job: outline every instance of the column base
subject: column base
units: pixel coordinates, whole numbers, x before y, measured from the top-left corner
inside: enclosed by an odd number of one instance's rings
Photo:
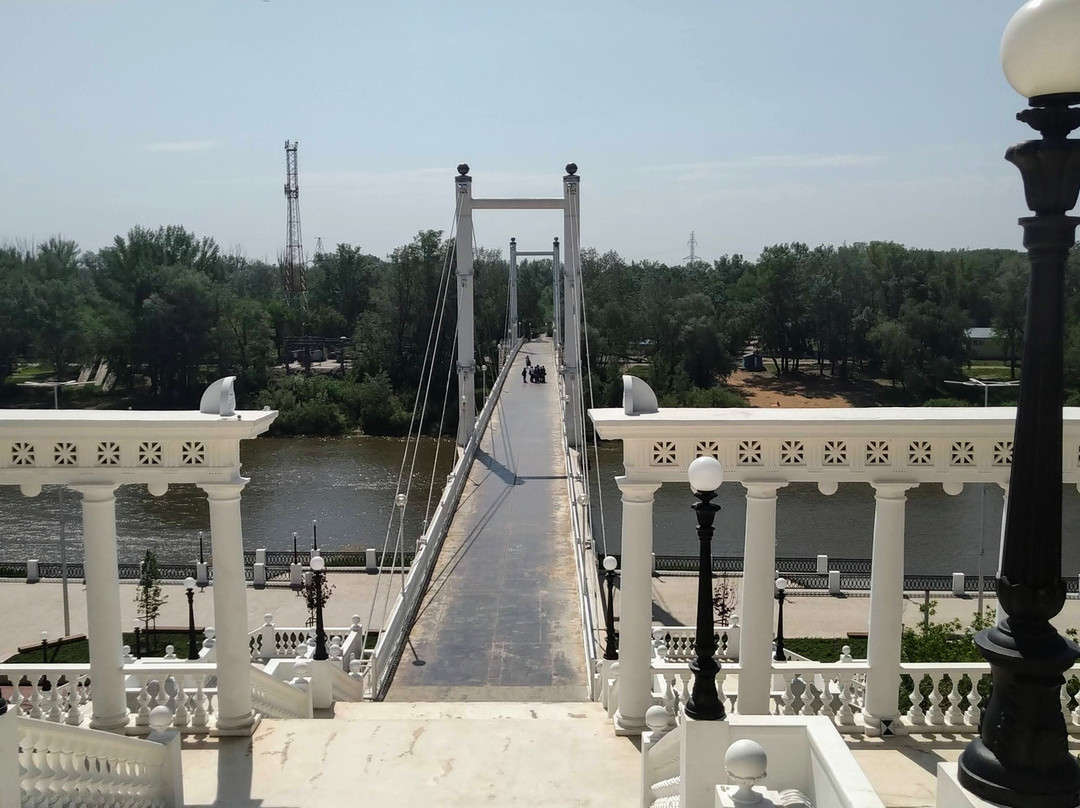
[[[644,717],[625,716],[618,710],[616,710],[613,721],[616,736],[639,736],[648,729]]]
[[[885,716],[873,716],[864,712],[862,718],[865,729],[864,734],[868,737],[890,738],[908,734],[906,728],[902,723],[899,715]]]
[[[210,733],[211,737],[230,736],[251,736],[261,721],[261,715],[252,710],[248,715],[237,717],[218,717],[215,728]]]
[[[123,734],[128,727],[130,714],[126,711],[125,712],[109,716],[103,716],[93,715],[88,723],[89,728],[98,730],[118,733]]]

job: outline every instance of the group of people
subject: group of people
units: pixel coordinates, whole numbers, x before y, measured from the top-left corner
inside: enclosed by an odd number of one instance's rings
[[[530,381],[534,383],[546,383],[546,367],[542,365],[533,365],[529,356],[526,356],[525,365],[522,370],[522,375],[523,383],[527,383]]]

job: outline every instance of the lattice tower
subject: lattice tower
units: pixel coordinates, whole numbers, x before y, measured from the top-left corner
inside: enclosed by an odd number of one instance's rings
[[[306,290],[305,261],[303,249],[300,217],[297,156],[298,142],[291,142],[287,140],[285,144],[286,162],[286,180],[284,191],[287,202],[287,237],[283,263],[283,284],[286,300],[289,304],[298,303],[303,306],[306,302]]]
[[[693,230],[687,243],[691,253],[683,259],[690,263],[693,263],[697,260],[696,251],[697,244],[694,231]]]

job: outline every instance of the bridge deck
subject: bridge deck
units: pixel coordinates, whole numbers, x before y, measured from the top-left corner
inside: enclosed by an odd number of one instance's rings
[[[560,417],[551,340],[528,341],[517,357],[481,445],[419,613],[386,699],[393,700],[569,701],[587,699],[586,676],[559,421]],[[547,384],[523,383],[521,376],[526,356],[548,369]]]

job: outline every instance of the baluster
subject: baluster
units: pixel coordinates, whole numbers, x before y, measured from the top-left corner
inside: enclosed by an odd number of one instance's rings
[[[804,699],[804,705],[799,715],[810,716],[820,715],[823,704],[821,692],[816,685],[814,677],[812,675],[804,679],[808,697]]]
[[[911,676],[912,684],[912,688],[907,697],[911,705],[907,713],[908,721],[913,725],[921,725],[925,723],[926,718],[921,706],[922,701],[921,686],[924,677],[913,676]]]
[[[723,688],[727,675],[724,669],[720,669],[716,675],[716,688],[721,704],[724,706],[725,710],[728,710],[726,695]]]
[[[845,726],[849,726],[854,724],[854,713],[851,706],[852,700],[852,677],[850,672],[841,672],[838,678],[840,707],[837,714],[837,719],[839,724]]]
[[[34,718],[41,718],[43,714],[41,705],[43,697],[38,680],[31,674],[26,676],[30,684],[30,695],[29,699],[30,703],[29,717]]]
[[[682,687],[679,696],[681,704],[685,704],[689,699],[692,687],[691,688],[692,673],[687,669],[679,672],[679,676],[681,680]]]
[[[188,696],[185,687],[188,677],[183,675],[177,675],[173,677],[176,690],[174,698],[175,706],[173,721],[173,725],[177,728],[187,726],[190,715],[187,702]]]
[[[954,679],[948,676],[943,677],[941,688],[943,692],[943,698],[945,702],[945,720],[948,725],[957,725],[962,723],[963,715],[959,707],[961,697],[958,688],[959,679]]]
[[[64,723],[71,726],[77,726],[81,724],[81,713],[79,701],[79,678],[67,683],[64,687],[64,708],[65,716]]]
[[[978,727],[981,716],[981,711],[979,707],[980,697],[978,690],[979,677],[976,675],[971,675],[965,674],[964,676],[970,684],[971,688],[967,695],[968,707],[964,714],[964,724],[971,727]]]
[[[931,679],[931,690],[928,697],[930,707],[926,714],[926,721],[927,725],[941,725],[944,721],[944,714],[939,706],[942,700],[942,695],[939,690],[940,682],[936,674],[928,674]]]
[[[265,660],[275,656],[279,656],[276,645],[276,641],[274,619],[272,613],[266,613],[264,616],[264,623],[260,628],[255,638],[255,648],[253,654],[253,659]]]
[[[204,677],[200,675],[195,677],[194,704],[194,709],[191,714],[191,718],[190,722],[192,727],[201,729],[206,727],[208,723],[208,700],[204,692]]]
[[[786,674],[782,674],[782,678],[784,682],[784,689],[781,697],[783,704],[779,712],[783,715],[795,715],[796,711],[794,707],[795,697],[793,690],[795,683],[796,676],[790,676]]]
[[[820,707],[818,714],[831,719],[835,718],[838,701],[838,696],[835,685],[836,678],[826,679],[823,677],[824,690],[820,695]]]
[[[50,687],[46,694],[43,708],[44,718],[48,721],[55,723],[60,723],[62,719],[62,697],[56,682],[49,682]]]
[[[150,706],[153,700],[149,690],[150,680],[149,675],[145,674],[137,675],[137,680],[140,686],[140,690],[136,699],[139,705],[136,717],[136,726],[148,726],[149,722]]]

